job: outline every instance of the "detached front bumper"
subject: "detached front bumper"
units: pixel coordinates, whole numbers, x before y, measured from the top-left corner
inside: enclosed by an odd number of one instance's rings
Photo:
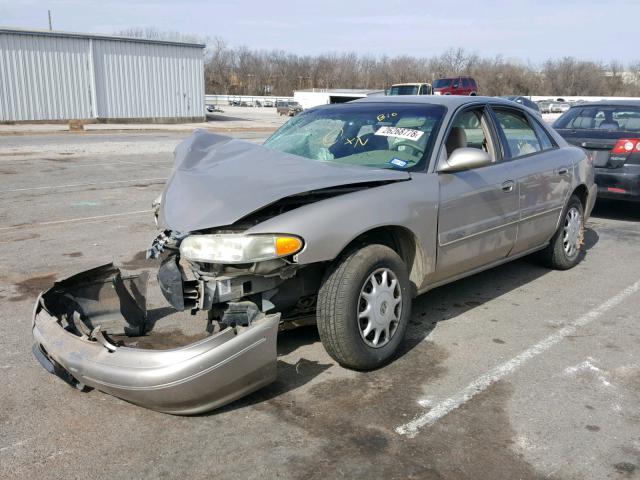
[[[110,335],[142,335],[146,327],[146,276],[123,277],[118,269],[109,264],[74,276],[57,283],[38,298],[33,316],[34,353],[42,365],[71,384],[89,386],[131,402],[161,412],[190,415],[215,409],[271,383],[276,377],[276,338],[280,315],[262,315],[246,327],[229,328],[185,346],[166,350],[155,350],[125,347],[112,340]]]

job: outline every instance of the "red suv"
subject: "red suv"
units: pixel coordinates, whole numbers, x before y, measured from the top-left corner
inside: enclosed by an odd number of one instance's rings
[[[433,84],[433,93],[436,95],[470,95],[472,96],[477,95],[477,83],[473,78],[466,76],[461,76],[459,77],[443,78],[435,80]]]

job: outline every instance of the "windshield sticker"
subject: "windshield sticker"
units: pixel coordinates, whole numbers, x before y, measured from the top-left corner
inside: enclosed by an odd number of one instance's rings
[[[397,112],[392,112],[394,113],[386,113],[388,114],[383,113],[379,114],[376,118],[379,122],[381,122],[388,118],[395,117],[398,115]]]
[[[394,158],[387,163],[403,168],[407,166],[408,162],[398,158]]]
[[[424,133],[423,131],[406,128],[401,128],[395,127],[385,126],[378,129],[375,133],[376,135],[401,138],[416,141],[420,139]]]

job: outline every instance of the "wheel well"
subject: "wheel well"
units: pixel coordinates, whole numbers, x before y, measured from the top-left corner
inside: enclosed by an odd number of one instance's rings
[[[585,208],[586,211],[587,205],[588,190],[585,185],[581,184],[574,190],[572,194],[578,196],[582,204],[584,210]]]
[[[396,252],[401,258],[407,267],[413,291],[414,296],[417,291],[417,286],[421,284],[424,277],[424,258],[422,250],[414,234],[409,229],[399,226],[385,226],[375,228],[361,234],[349,243],[343,251],[343,253],[364,247],[371,244],[379,244],[387,246]]]

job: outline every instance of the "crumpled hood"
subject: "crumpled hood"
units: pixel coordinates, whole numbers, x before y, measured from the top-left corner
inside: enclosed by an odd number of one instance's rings
[[[330,187],[369,182],[407,180],[411,176],[406,172],[355,166],[346,166],[335,163],[318,161],[280,152],[241,140],[197,130],[194,134],[179,144],[176,149],[174,168],[165,186],[159,213],[159,223],[162,227],[183,233],[232,224],[249,214],[280,199],[297,194]]]

